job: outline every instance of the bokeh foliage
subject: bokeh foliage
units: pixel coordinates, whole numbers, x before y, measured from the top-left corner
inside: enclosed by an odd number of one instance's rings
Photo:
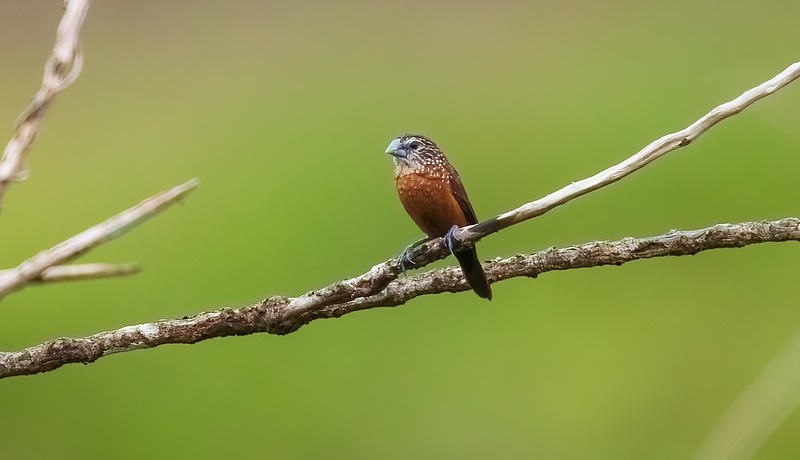
[[[146,271],[131,278],[31,288],[6,298],[0,309],[0,349],[13,350],[59,336],[79,336],[130,324],[252,302],[272,294],[295,295],[357,273],[396,254],[420,234],[401,209],[392,189],[391,160],[381,153],[391,137],[406,131],[426,132],[444,147],[461,173],[480,218],[505,211],[623,159],[662,134],[682,128],[719,103],[768,78],[796,59],[797,1],[549,2],[314,2],[168,2],[94,1],[84,32],[84,75],[53,106],[31,158],[31,179],[10,189],[0,220],[0,266],[11,266],[157,191],[198,175],[203,184],[185,203],[86,257],[84,261],[141,262]],[[490,304],[470,294],[429,296],[397,309],[378,309],[311,325],[288,337],[261,335],[127,353],[46,374],[0,381],[2,458],[416,458],[557,458],[672,459],[689,457],[727,407],[800,324],[797,245],[775,244],[597,269],[565,272],[499,283]],[[615,185],[483,241],[478,250],[484,259],[601,239],[651,235],[727,222],[798,216],[800,88],[793,86],[712,130],[696,143]],[[0,2],[0,122],[9,127],[37,86],[60,13],[57,2]],[[800,415],[794,414],[770,439],[757,458],[778,459],[800,456]]]

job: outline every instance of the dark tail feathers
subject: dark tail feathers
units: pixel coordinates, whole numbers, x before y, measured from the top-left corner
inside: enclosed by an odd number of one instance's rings
[[[454,254],[457,259],[467,281],[473,290],[478,296],[491,300],[492,296],[491,288],[478,258],[476,250],[474,248],[464,251],[459,251]]]

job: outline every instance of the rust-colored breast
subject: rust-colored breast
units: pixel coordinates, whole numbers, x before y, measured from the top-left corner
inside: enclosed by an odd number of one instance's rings
[[[411,172],[395,176],[397,190],[400,200],[406,211],[422,231],[430,237],[443,237],[454,224],[461,227],[469,224],[464,213],[453,195],[447,175],[421,175]]]

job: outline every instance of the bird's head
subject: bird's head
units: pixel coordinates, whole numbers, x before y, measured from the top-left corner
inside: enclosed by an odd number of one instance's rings
[[[385,153],[392,155],[397,165],[413,168],[423,168],[421,167],[436,165],[446,160],[443,153],[435,143],[425,136],[416,134],[406,134],[392,140],[387,148]]]

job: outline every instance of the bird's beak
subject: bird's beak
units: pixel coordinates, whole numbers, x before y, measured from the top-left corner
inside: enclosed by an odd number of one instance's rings
[[[385,153],[401,158],[406,158],[407,154],[406,150],[402,148],[402,146],[400,138],[396,138],[391,141],[386,150]]]

